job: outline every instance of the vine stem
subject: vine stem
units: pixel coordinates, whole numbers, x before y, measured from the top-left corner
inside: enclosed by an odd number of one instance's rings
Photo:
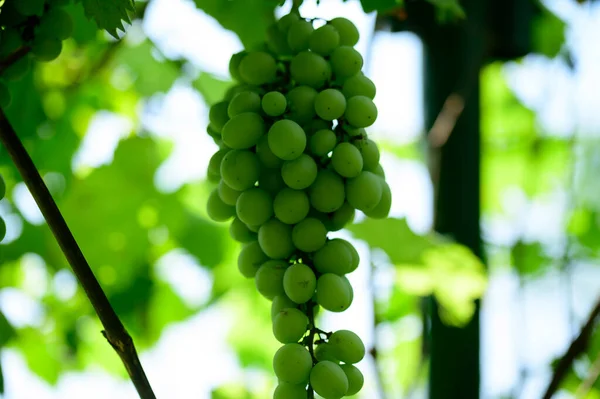
[[[33,162],[6,116],[4,111],[0,109],[0,140],[5,147],[37,204],[73,271],[95,310],[104,328],[102,334],[117,353],[121,359],[141,399],[156,399],[140,361],[132,339],[112,307],[77,243],[67,224]]]

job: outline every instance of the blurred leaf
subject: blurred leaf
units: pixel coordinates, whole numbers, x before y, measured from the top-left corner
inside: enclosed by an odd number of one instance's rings
[[[108,31],[113,36],[117,39],[117,29],[124,30],[122,21],[131,22],[128,13],[135,11],[134,0],[81,0],[87,17],[95,20],[99,27]]]
[[[229,384],[218,387],[211,392],[211,399],[253,399],[254,395],[250,392],[248,390],[244,385],[240,384]]]
[[[198,90],[208,105],[211,105],[217,102],[222,101],[227,91],[233,84],[233,82],[229,80],[222,80],[208,73],[201,73],[196,80],[194,80],[192,84],[194,88]]]
[[[546,8],[542,6],[543,12],[532,20],[532,40],[534,51],[542,54],[550,58],[554,57],[558,54],[564,43],[565,39],[565,30],[566,26],[565,22],[560,19]]]
[[[543,249],[542,244],[538,242],[528,243],[519,240],[511,249],[512,262],[517,271],[522,275],[537,275],[543,272],[545,266],[547,266],[551,260],[545,253]]]
[[[420,312],[419,303],[420,299],[414,295],[405,290],[396,289],[391,292],[390,297],[376,303],[377,317],[382,322],[393,322],[411,314],[417,314]]]
[[[79,44],[88,43],[98,37],[98,26],[95,21],[86,17],[84,9],[80,4],[74,3],[62,7],[71,15],[73,23],[73,31],[71,37],[74,40]]]
[[[364,12],[369,13],[375,11],[382,13],[386,12],[403,5],[405,0],[361,0],[361,2]]]
[[[437,17],[439,22],[450,22],[458,19],[462,19],[466,17],[466,13],[460,4],[459,0],[426,0],[437,8]]]
[[[18,346],[28,365],[29,369],[47,382],[53,385],[58,381],[59,375],[64,366],[60,354],[61,346],[51,340],[49,335],[42,334],[39,330],[32,328],[27,328],[18,330]]]
[[[16,331],[8,321],[5,316],[4,313],[0,312],[0,349],[8,344],[9,341],[15,337]]]
[[[0,360],[0,394],[2,394],[2,396],[5,392],[5,387],[4,374],[1,359]],[[0,352],[1,354],[1,350]]]

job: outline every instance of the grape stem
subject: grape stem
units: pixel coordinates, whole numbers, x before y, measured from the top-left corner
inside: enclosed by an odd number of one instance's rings
[[[31,47],[27,46],[22,46],[6,57],[0,61],[0,75],[8,68],[25,56],[31,51]]]

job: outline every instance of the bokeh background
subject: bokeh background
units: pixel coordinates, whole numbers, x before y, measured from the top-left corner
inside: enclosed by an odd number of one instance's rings
[[[394,197],[389,221],[367,222],[359,216],[351,228],[337,234],[353,242],[361,254],[361,267],[349,277],[357,294],[350,310],[339,315],[326,314],[321,322],[325,329],[352,328],[379,354],[358,364],[368,378],[360,399],[426,398],[428,385],[427,304],[431,294],[445,307],[447,324],[464,325],[475,312],[474,300],[481,297],[481,398],[492,399],[540,398],[552,375],[556,359],[562,356],[599,298],[600,283],[600,4],[570,0],[545,0],[531,21],[529,54],[486,62],[480,71],[481,193],[481,228],[486,257],[484,264],[463,247],[450,244],[433,234],[435,181],[431,176],[432,142],[427,139],[424,88],[424,45],[417,34],[396,29],[404,14],[382,15],[364,12],[358,0],[306,0],[300,10],[303,16],[330,19],[341,15],[354,21],[362,33],[358,48],[365,58],[365,72],[377,84],[378,121],[368,132],[382,146],[382,162]],[[159,398],[264,399],[274,387],[270,358],[278,346],[270,330],[269,305],[236,270],[238,244],[229,239],[227,227],[208,221],[204,207],[211,185],[205,181],[208,161],[217,147],[206,133],[209,105],[218,101],[232,84],[227,72],[230,55],[244,48],[239,35],[223,27],[247,20],[242,40],[251,42],[261,35],[270,19],[258,0],[242,3],[228,16],[219,13],[218,1],[154,0],[139,3],[136,17],[120,41],[97,31],[74,5],[70,8],[77,29],[56,61],[35,66],[30,74],[10,86],[16,96],[7,113],[45,179],[96,274],[140,350],[142,362]],[[6,399],[136,398],[117,357],[101,335],[101,326],[47,228],[38,209],[4,150],[0,148],[0,171],[7,181],[9,196],[0,202],[0,214],[7,222],[7,235],[0,245],[0,354]],[[600,398],[600,330],[594,330],[586,353],[576,359],[556,398]],[[279,17],[290,10],[289,2],[275,10]],[[455,23],[451,15],[438,23]]]

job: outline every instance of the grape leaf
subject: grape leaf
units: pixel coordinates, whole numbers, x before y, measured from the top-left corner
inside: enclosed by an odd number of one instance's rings
[[[104,29],[117,39],[117,29],[124,31],[122,21],[131,22],[128,12],[132,12],[135,11],[134,0],[81,0],[87,17],[95,20],[99,27],[99,28]]]
[[[403,0],[361,0],[361,4],[363,8],[364,12],[368,13],[374,11],[381,12],[385,12],[397,7],[402,6],[404,2]]]

